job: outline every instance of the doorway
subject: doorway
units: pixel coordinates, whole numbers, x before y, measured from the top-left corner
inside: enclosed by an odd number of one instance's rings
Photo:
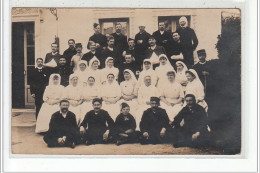
[[[34,22],[13,22],[12,25],[12,108],[34,108],[34,100],[31,96],[30,91],[30,75],[29,77],[30,72],[35,66],[35,39],[34,34],[35,36]]]

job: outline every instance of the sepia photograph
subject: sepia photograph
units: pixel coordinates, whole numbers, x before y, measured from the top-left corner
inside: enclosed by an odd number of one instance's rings
[[[46,8],[12,7],[11,12],[10,34],[11,40],[10,50],[11,58],[11,129],[11,153],[15,155],[23,154],[30,155],[152,155],[241,155],[241,11],[237,8],[87,8]]]

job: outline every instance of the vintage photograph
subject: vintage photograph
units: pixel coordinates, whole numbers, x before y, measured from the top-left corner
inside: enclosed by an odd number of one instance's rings
[[[240,155],[241,150],[241,9],[217,9],[209,8],[205,9],[127,8],[24,8],[14,7],[11,12],[11,91],[12,95],[11,138],[11,154],[76,155]]]

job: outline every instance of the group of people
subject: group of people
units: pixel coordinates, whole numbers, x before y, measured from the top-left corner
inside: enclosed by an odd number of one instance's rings
[[[210,130],[209,124],[207,120],[208,107],[205,96],[207,78],[212,72],[206,60],[206,53],[204,49],[197,51],[200,62],[194,65],[193,52],[199,43],[194,30],[189,27],[186,17],[181,17],[179,21],[181,27],[172,33],[166,31],[164,22],[159,22],[159,29],[151,35],[145,31],[145,26],[139,26],[140,31],[132,40],[121,33],[122,28],[121,24],[116,24],[116,32],[108,36],[102,35],[100,31],[100,25],[96,23],[93,26],[95,34],[89,38],[88,46],[89,52],[85,54],[82,53],[82,43],[76,43],[72,38],[68,42],[69,47],[61,56],[58,52],[58,44],[52,43],[52,53],[47,53],[44,62],[42,58],[37,58],[36,63],[37,67],[32,72],[30,76],[30,85],[31,93],[35,100],[37,123],[35,133],[46,133],[44,139],[48,146],[74,146],[79,143],[93,144],[111,141],[121,144],[126,142],[159,143],[173,141],[177,147],[181,141],[185,143],[191,139],[192,143],[199,137],[206,135]]]

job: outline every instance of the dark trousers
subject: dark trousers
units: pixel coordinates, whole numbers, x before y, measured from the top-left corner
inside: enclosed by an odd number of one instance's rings
[[[71,137],[67,136],[66,139],[65,143],[64,145],[60,145],[57,140],[59,140],[57,139],[64,136],[55,137],[50,136],[48,133],[43,137],[43,139],[48,146],[49,147],[58,147],[65,146],[63,147],[70,146],[74,141],[74,143],[78,143],[76,137],[74,136],[75,137]],[[67,135],[63,135],[65,136]]]
[[[40,88],[36,91],[38,92],[35,92],[35,100],[36,114],[36,121],[40,110],[43,103],[43,96],[45,88]]]
[[[184,58],[183,62],[184,62],[188,69],[192,68],[193,64],[194,66],[194,61],[193,50],[185,50],[187,51],[183,52],[183,56]]]
[[[105,132],[99,132],[90,130],[86,130],[86,131],[81,137],[81,142],[85,143],[87,141],[92,144],[102,144],[107,143],[112,141],[112,135],[110,131],[108,139],[109,140],[105,141],[103,140],[103,136]]]
[[[132,133],[128,134],[127,133],[128,137],[121,136],[120,133],[115,135],[115,139],[118,141],[120,141],[124,143],[134,143],[138,141],[139,134],[140,132],[135,131]],[[126,134],[125,132],[124,134]]]
[[[205,130],[204,132],[200,132],[200,134],[196,140],[192,141],[192,137],[193,133],[188,130],[184,129],[186,128],[179,127],[181,128],[176,128],[172,129],[172,140],[175,148],[176,147],[191,147],[195,148],[208,147],[210,142],[210,134],[209,132]]]
[[[143,132],[141,132],[141,136],[140,143],[144,145],[145,144],[159,144],[168,143],[169,141],[169,134],[166,132],[165,136],[163,137],[160,136],[160,132],[148,132],[149,136],[148,139],[143,137]]]

